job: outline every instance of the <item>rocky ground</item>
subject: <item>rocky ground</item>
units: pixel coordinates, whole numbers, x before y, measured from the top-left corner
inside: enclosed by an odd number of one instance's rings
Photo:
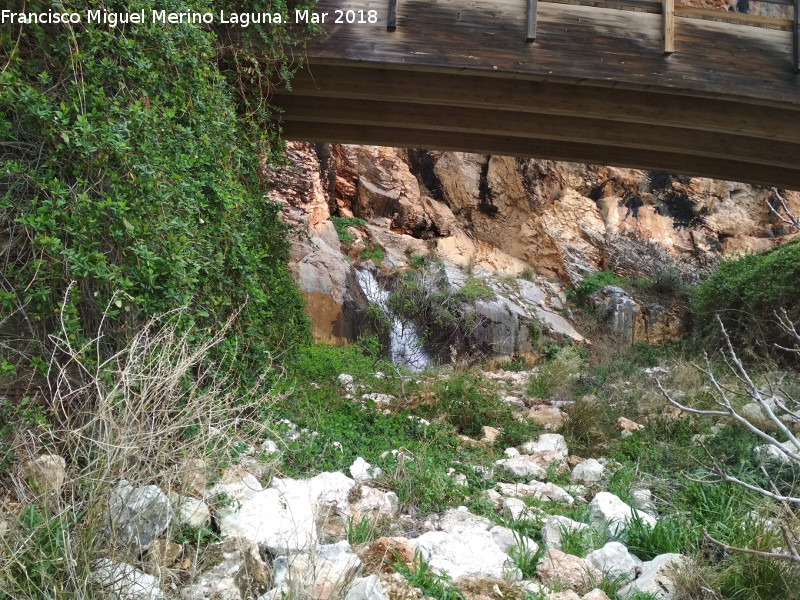
[[[275,423],[273,439],[242,440],[238,458],[221,472],[199,458],[175,466],[169,485],[135,485],[121,478],[102,501],[101,550],[91,565],[91,582],[109,598],[148,600],[179,598],[185,600],[311,598],[319,600],[523,599],[532,600],[676,600],[724,596],[702,595],[693,579],[703,568],[705,554],[696,547],[702,540],[692,521],[675,521],[683,511],[671,499],[678,473],[659,473],[650,460],[667,465],[690,434],[695,441],[720,436],[731,441],[730,427],[715,421],[689,426],[686,418],[657,403],[653,394],[638,398],[640,411],[633,413],[610,403],[655,374],[669,385],[681,380],[677,364],[626,370],[607,384],[618,393],[601,399],[604,407],[585,423],[577,407],[596,406],[597,399],[558,392],[582,373],[573,362],[566,370],[555,366],[575,359],[567,350],[564,355],[529,371],[487,371],[480,377],[494,394],[490,399],[512,409],[515,418],[539,431],[517,445],[505,447],[502,426],[483,425],[475,438],[460,433],[457,444],[470,452],[456,460],[438,457],[441,479],[414,479],[410,485],[450,487],[455,493],[431,512],[418,499],[424,489],[403,492],[401,482],[423,460],[420,448],[396,447],[348,460],[346,436],[334,430],[312,431],[289,421]],[[405,411],[408,405],[385,384],[389,378],[379,373],[377,378],[340,374],[330,383],[338,399],[363,411],[369,408],[410,419],[422,433],[438,426],[443,417],[431,421]],[[320,439],[349,466],[345,471],[310,471],[306,477],[285,477],[296,441]],[[21,464],[20,478],[42,500],[65,491],[65,460],[52,454]],[[674,530],[675,526],[696,529],[690,544],[665,545],[653,539],[643,545],[641,535]],[[785,462],[789,459],[751,444],[746,451],[753,461]],[[455,374],[435,372],[416,376],[420,391],[428,380],[448,384]],[[735,506],[728,514],[752,535],[753,523]],[[659,445],[667,454],[646,458],[649,444]],[[634,467],[621,448],[642,452]],[[710,564],[724,565],[728,554],[721,552]],[[550,388],[541,387],[554,372],[559,378]],[[592,446],[596,459],[578,456]],[[3,523],[5,536],[15,526]],[[698,391],[684,386],[687,395]]]

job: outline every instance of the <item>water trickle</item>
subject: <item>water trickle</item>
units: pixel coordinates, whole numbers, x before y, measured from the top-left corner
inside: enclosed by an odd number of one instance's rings
[[[389,346],[389,357],[394,364],[402,366],[416,372],[424,369],[432,364],[432,360],[423,347],[422,342],[413,324],[405,322],[398,317],[391,315],[388,310],[387,305],[391,292],[382,288],[372,272],[366,269],[358,269],[356,273],[359,283],[369,302],[377,305],[390,319]]]

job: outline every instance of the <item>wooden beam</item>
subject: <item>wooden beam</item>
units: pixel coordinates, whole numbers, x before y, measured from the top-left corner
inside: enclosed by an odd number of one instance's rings
[[[397,22],[397,4],[398,0],[389,0],[388,16],[387,21],[387,31],[395,31]]]
[[[536,39],[537,18],[538,0],[528,0],[527,5],[527,22],[526,43],[533,43]]]
[[[355,128],[350,125],[329,124],[323,127],[319,123],[303,122],[288,122],[283,125],[283,138],[293,140],[362,144],[455,151],[466,151],[487,154],[500,154],[625,167],[745,182],[758,185],[800,190],[800,170],[766,165],[757,165],[713,158],[701,159],[668,153],[588,144],[541,140],[440,131],[429,131],[381,127],[365,127]]]
[[[662,0],[663,22],[663,47],[662,56],[669,56],[674,53],[675,23],[675,0]]]
[[[800,106],[779,108],[717,98],[704,98],[614,87],[579,85],[548,81],[532,81],[462,74],[421,72],[402,69],[312,63],[308,68],[298,72],[292,81],[292,94],[347,99],[379,100],[517,111],[523,120],[527,114],[536,114],[599,118],[609,122],[609,127],[615,127],[617,122],[626,122],[681,127],[793,142],[800,141]],[[278,90],[278,94],[289,94],[284,90]]]
[[[300,121],[327,124],[347,124],[357,129],[366,126],[380,126],[406,129],[433,130],[540,140],[552,140],[672,153],[701,158],[710,157],[800,170],[800,140],[791,143],[651,124],[617,123],[611,128],[606,120],[581,117],[559,117],[551,115],[522,115],[515,111],[453,107],[383,101],[347,100],[313,97],[283,96],[278,105],[285,109],[282,116],[283,122]]]
[[[546,31],[546,36],[537,36],[537,51],[532,53],[520,39],[526,29],[526,13],[520,0],[414,0],[404,4],[403,27],[392,33],[386,32],[384,23],[359,25],[326,24],[326,36],[317,36],[307,44],[307,59],[344,64],[373,63],[418,71],[482,74],[519,79],[543,79],[625,87],[632,89],[656,89],[667,92],[713,96],[723,100],[735,97],[751,98],[754,103],[800,104],[800,79],[793,75],[788,65],[791,58],[791,32],[680,18],[680,60],[665,62],[655,48],[662,47],[662,15],[538,2],[537,31]],[[380,5],[385,10],[387,0],[348,0],[348,8],[368,10]],[[341,6],[341,0],[319,0],[316,9],[332,11]]]

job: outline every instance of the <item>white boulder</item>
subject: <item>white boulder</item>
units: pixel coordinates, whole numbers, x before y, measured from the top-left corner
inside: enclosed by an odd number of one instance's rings
[[[588,554],[586,559],[601,571],[613,577],[617,577],[621,575],[625,575],[631,579],[635,578],[638,568],[642,565],[642,561],[628,551],[624,545],[618,542],[608,542],[605,546]]]
[[[598,492],[590,503],[590,519],[593,526],[599,529],[605,529],[611,535],[616,535],[623,528],[625,524],[633,518],[634,512],[632,508],[615,495],[608,492]],[[637,513],[644,523],[652,527],[656,524],[656,519],[647,513]]]
[[[575,483],[586,485],[591,485],[601,481],[604,471],[604,466],[595,459],[591,458],[582,462],[575,466],[570,476],[570,480]]]
[[[641,565],[641,575],[634,581],[619,590],[618,595],[624,600],[639,593],[652,594],[659,600],[675,600],[675,586],[674,582],[676,571],[686,564],[686,558],[680,554],[664,554],[655,557],[653,560],[645,562]]]
[[[546,519],[541,532],[542,539],[548,548],[562,550],[562,539],[564,533],[572,533],[578,531],[585,531],[589,529],[588,525],[573,520],[567,517],[559,515],[549,515]]]

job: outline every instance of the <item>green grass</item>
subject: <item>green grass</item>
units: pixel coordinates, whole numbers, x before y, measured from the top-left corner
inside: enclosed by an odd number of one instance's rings
[[[530,579],[536,577],[536,567],[544,554],[545,548],[543,544],[540,544],[535,551],[529,547],[525,541],[524,536],[515,531],[516,544],[509,549],[509,555],[512,559],[515,565],[521,572],[524,579]]]
[[[671,553],[686,553],[701,536],[701,529],[698,525],[678,516],[663,517],[656,522],[655,526],[651,526],[638,515],[634,515],[633,519],[627,521],[617,536],[620,542],[624,544],[630,552],[644,561],[651,560],[660,554]]]
[[[405,578],[412,586],[420,589],[425,597],[429,597],[438,600],[465,600],[464,596],[460,593],[450,578],[445,574],[440,574],[432,570],[418,550],[414,556],[412,568],[410,568],[395,556],[396,561],[391,563],[392,567]]]

